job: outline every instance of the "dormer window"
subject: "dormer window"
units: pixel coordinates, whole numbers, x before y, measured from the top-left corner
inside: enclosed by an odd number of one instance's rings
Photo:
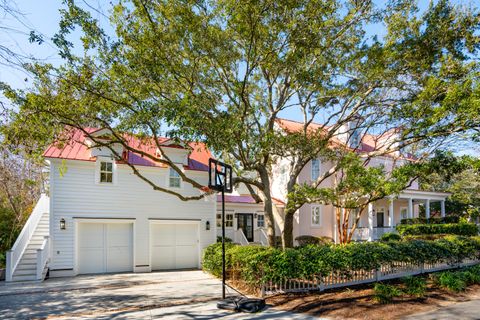
[[[169,177],[169,187],[176,188],[180,188],[181,186],[181,178],[178,172],[176,171],[172,168],[170,168]]]
[[[101,161],[100,164],[100,183],[113,183],[113,163],[111,162]]]

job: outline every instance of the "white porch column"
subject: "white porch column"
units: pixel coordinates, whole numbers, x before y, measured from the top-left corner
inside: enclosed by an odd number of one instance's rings
[[[369,203],[368,206],[368,228],[369,232],[368,241],[373,241],[373,203]]]
[[[427,199],[425,204],[425,208],[426,218],[429,219],[430,219],[430,199]]]
[[[442,200],[441,203],[441,216],[442,218],[445,217],[445,200]]]
[[[408,200],[408,218],[413,218],[413,200],[414,199],[410,198]]]
[[[389,203],[389,227],[394,227],[394,202],[393,198],[390,198]]]

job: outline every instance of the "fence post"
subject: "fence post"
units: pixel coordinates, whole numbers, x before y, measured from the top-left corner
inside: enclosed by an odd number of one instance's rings
[[[325,285],[323,279],[323,277],[320,277],[320,282],[318,287],[320,292],[323,292],[325,289]]]
[[[381,281],[382,278],[381,271],[379,268],[376,268],[375,271],[375,280],[376,282]]]
[[[262,283],[261,290],[261,297],[264,298],[265,296],[265,283]]]

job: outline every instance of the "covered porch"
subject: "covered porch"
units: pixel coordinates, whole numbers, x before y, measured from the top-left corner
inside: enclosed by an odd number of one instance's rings
[[[371,241],[380,239],[383,234],[389,232],[395,232],[395,226],[401,223],[401,219],[414,218],[419,217],[420,211],[420,206],[424,206],[425,216],[428,220],[433,214],[443,217],[445,216],[445,200],[451,194],[440,192],[434,192],[415,190],[406,190],[395,196],[382,199],[368,205],[367,212],[363,213],[357,229],[354,233],[353,241]],[[431,204],[438,202],[440,205],[440,211],[432,213]]]

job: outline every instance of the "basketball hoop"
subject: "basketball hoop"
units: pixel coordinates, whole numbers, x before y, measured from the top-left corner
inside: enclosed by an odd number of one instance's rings
[[[232,167],[229,165],[217,160],[210,158],[209,161],[209,181],[208,185],[210,189],[220,191],[222,196],[222,299],[225,299],[226,266],[225,253],[225,192],[231,193],[233,189],[232,182]]]

